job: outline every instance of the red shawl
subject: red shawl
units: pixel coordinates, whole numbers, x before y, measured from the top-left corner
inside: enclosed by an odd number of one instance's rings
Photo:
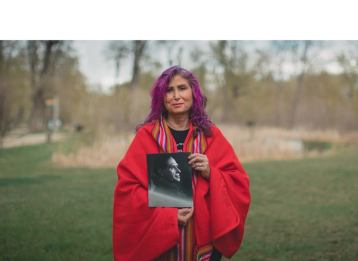
[[[177,209],[160,207],[154,208],[149,208],[147,191],[148,187],[146,160],[146,153],[159,153],[160,149],[152,134],[154,123],[150,123],[142,127],[137,133],[126,154],[117,167],[118,182],[115,187],[113,217],[113,249],[114,259],[118,261],[154,260],[173,247],[178,243],[179,237],[177,214]],[[212,126],[213,135],[207,138],[206,154],[209,160],[211,171],[209,182],[200,176],[197,180],[194,202],[194,223],[197,248],[211,244],[226,257],[231,257],[239,248],[244,234],[244,225],[250,202],[249,179],[236,156],[231,146],[217,127]]]

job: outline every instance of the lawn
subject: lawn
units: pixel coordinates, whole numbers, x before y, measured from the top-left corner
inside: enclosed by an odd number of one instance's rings
[[[114,169],[62,169],[53,167],[48,163],[54,146],[46,145],[38,145],[11,149],[0,150],[0,260],[112,260],[111,232],[112,198],[114,185],[116,178]],[[358,260],[358,149],[349,149],[330,157],[289,161],[256,162],[244,165],[251,179],[252,203],[248,217],[244,242],[240,251],[232,260]]]

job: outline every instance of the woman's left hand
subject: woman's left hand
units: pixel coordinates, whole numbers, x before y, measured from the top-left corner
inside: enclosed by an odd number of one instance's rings
[[[200,173],[204,178],[209,179],[210,175],[210,170],[209,161],[206,155],[197,153],[192,153],[188,158],[189,162],[189,166],[190,164],[192,168]]]

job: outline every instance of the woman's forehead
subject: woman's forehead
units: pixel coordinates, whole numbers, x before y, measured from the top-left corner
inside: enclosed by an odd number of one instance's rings
[[[175,75],[170,81],[168,85],[170,87],[174,87],[182,85],[188,85],[189,83],[189,81],[187,79],[180,75]]]

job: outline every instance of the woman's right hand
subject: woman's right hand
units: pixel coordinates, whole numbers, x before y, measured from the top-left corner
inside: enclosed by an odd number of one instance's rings
[[[182,208],[178,209],[178,221],[179,225],[184,226],[185,226],[188,221],[192,216],[194,211],[194,208]]]

